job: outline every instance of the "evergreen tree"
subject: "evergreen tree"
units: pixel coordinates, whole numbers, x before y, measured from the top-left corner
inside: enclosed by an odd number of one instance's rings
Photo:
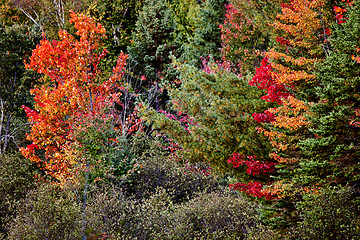
[[[150,82],[157,81],[163,76],[164,72],[171,61],[170,57],[170,53],[176,49],[174,42],[173,43],[174,38],[175,24],[170,6],[168,0],[158,0],[154,1],[146,0],[144,4],[143,8],[136,23],[136,28],[133,34],[133,43],[128,49],[130,58],[138,63],[138,67],[137,71],[140,72],[146,76]]]
[[[125,52],[127,48],[131,44],[132,34],[135,30],[136,25],[135,25],[138,18],[139,13],[142,7],[143,0],[99,0],[89,7],[88,11],[90,15],[98,21],[105,27],[106,31],[107,38],[104,42],[104,45],[109,52],[108,59],[110,58],[111,66],[116,65],[116,61],[118,56],[120,55],[121,51]]]
[[[255,128],[256,124],[251,115],[254,110],[265,109],[264,102],[259,99],[261,91],[249,85],[247,79],[231,73],[227,67],[214,64],[205,65],[204,70],[199,70],[193,66],[184,64],[179,68],[180,74],[181,86],[170,90],[169,94],[173,105],[172,109],[175,114],[163,112],[158,114],[153,110],[146,113],[144,119],[154,119],[154,128],[160,129],[164,132],[183,149],[182,153],[191,160],[197,162],[207,162],[215,169],[224,171],[228,171],[233,167],[228,162],[228,158],[235,152],[247,156],[255,154],[260,161],[266,159],[266,155],[267,143],[262,139],[261,134],[257,134]],[[247,179],[247,175],[239,174],[239,177]],[[238,173],[243,172],[244,168],[238,168]]]
[[[166,91],[161,90],[159,85],[169,83],[175,79],[174,70],[171,66],[171,56],[176,56],[177,45],[175,41],[175,23],[170,5],[167,0],[155,0],[157,1],[146,0],[144,3],[143,8],[136,23],[136,28],[133,34],[133,42],[128,49],[130,61],[135,65],[133,71],[141,80],[141,86],[136,88],[142,88],[141,91],[146,99],[157,109],[161,108],[165,105],[166,95]]]
[[[360,1],[355,1],[352,6],[347,9],[346,21],[340,24],[336,24],[335,28],[330,40],[332,48],[324,63],[320,65],[316,74],[320,84],[316,89],[316,94],[319,101],[310,108],[313,115],[310,119],[313,127],[310,129],[312,136],[301,142],[302,148],[306,158],[300,163],[300,174],[299,178],[305,183],[323,182],[328,183],[344,184],[349,183],[353,184],[360,181],[360,164],[359,160],[360,152],[360,141],[359,137],[360,127],[360,97],[359,93],[360,89],[360,61],[356,58],[359,54],[360,32]]]
[[[339,1],[335,6],[335,13],[330,19],[333,8],[323,2],[293,1],[299,6],[283,5],[282,21],[290,19],[291,24],[277,23],[278,30],[283,29],[286,35],[279,36],[277,40],[280,44],[275,50],[270,51],[266,54],[274,61],[271,65],[276,71],[272,70],[275,74],[269,75],[275,82],[283,84],[288,88],[288,96],[282,98],[282,105],[269,111],[275,115],[275,119],[271,123],[272,129],[262,131],[270,138],[275,149],[272,155],[279,163],[276,167],[277,171],[273,177],[274,181],[269,190],[278,195],[278,200],[272,209],[275,212],[269,222],[285,235],[289,234],[289,228],[301,221],[301,213],[296,208],[296,204],[310,195],[317,195],[320,189],[326,190],[329,186],[350,184],[356,190],[359,179],[359,112],[359,66],[357,60],[359,41],[359,16],[358,3],[354,2],[352,7],[348,9],[337,10],[339,4],[347,4]],[[291,22],[298,22],[297,27]],[[270,90],[266,97],[271,97]],[[295,43],[297,48],[291,48]]]
[[[2,154],[10,148],[15,148],[19,147],[19,142],[24,136],[19,134],[25,130],[24,114],[21,114],[19,110],[21,105],[27,105],[31,104],[29,90],[35,81],[33,74],[25,71],[24,60],[26,59],[26,55],[29,55],[40,39],[39,31],[37,31],[26,26],[21,26],[15,25],[10,27],[0,26],[0,155]]]
[[[198,67],[202,66],[200,58],[205,57],[211,56],[215,60],[221,60],[221,31],[219,25],[223,23],[226,9],[225,4],[229,1],[225,0],[207,0],[202,3],[199,11],[196,17],[196,19],[194,35],[190,37],[188,45],[183,45],[182,48],[183,52],[180,60],[190,63],[194,64]]]
[[[194,36],[197,21],[196,18],[199,12],[200,8],[200,4],[195,0],[173,0],[171,5],[176,23],[176,39],[181,45],[185,44],[189,44],[190,39]]]

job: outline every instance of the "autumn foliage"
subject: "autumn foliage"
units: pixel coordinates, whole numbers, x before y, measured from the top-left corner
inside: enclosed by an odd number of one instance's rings
[[[263,59],[259,67],[254,71],[254,75],[249,84],[265,92],[261,99],[269,103],[269,108],[263,112],[255,112],[251,115],[258,124],[257,131],[267,137],[273,149],[269,154],[267,159],[263,164],[273,164],[272,180],[267,182],[256,181],[247,183],[237,183],[230,186],[251,195],[261,197],[265,191],[279,199],[294,197],[297,193],[305,194],[318,188],[318,181],[326,175],[332,173],[326,171],[325,166],[329,166],[325,158],[321,161],[316,162],[318,157],[322,155],[324,141],[319,133],[318,109],[323,105],[328,108],[328,96],[320,95],[321,89],[330,94],[328,85],[325,91],[323,76],[319,77],[318,67],[325,62],[336,44],[330,38],[338,26],[344,26],[348,18],[347,7],[353,5],[348,1],[341,1],[334,3],[322,0],[309,1],[293,0],[287,3],[279,3],[280,11],[272,22],[268,22],[271,27],[269,37],[273,39],[273,43],[269,50],[262,52]],[[244,48],[252,36],[252,32],[261,31],[261,26],[256,24],[255,18],[248,18],[250,13],[235,1],[232,1],[233,5],[229,5],[224,26],[219,26],[222,28],[224,45],[224,55],[237,56]],[[235,160],[236,152],[228,161],[236,168],[242,165],[247,165],[247,174],[254,175],[253,167],[261,168],[257,159]],[[319,153],[312,153],[315,149],[310,143],[309,137],[319,144]],[[289,175],[297,168],[301,174],[295,176]],[[259,54],[245,49],[247,53],[255,57]],[[331,116],[326,116],[322,121],[330,122]],[[356,114],[351,117],[350,123],[355,122]],[[358,61],[356,52],[352,57],[353,60]],[[289,187],[296,182],[296,190]],[[355,103],[350,99],[346,104]],[[244,21],[250,24],[245,28]],[[245,60],[246,56],[239,59]],[[341,50],[335,50],[338,54]]]
[[[360,188],[360,129],[360,0],[190,0],[184,1],[152,0],[100,0],[91,5],[87,12],[109,27],[109,31],[89,17],[71,12],[70,22],[76,30],[60,31],[56,40],[52,40],[54,34],[43,24],[46,34],[33,52],[26,66],[31,74],[42,77],[32,87],[33,103],[26,94],[18,98],[19,105],[12,107],[14,113],[24,104],[14,119],[27,116],[31,128],[20,152],[38,166],[65,190],[74,189],[77,195],[83,190],[83,234],[87,233],[86,202],[99,189],[111,185],[118,189],[125,187],[124,196],[139,200],[157,211],[162,203],[173,220],[175,212],[170,200],[175,192],[166,187],[161,191],[157,186],[179,185],[168,164],[181,165],[178,172],[189,171],[203,177],[216,176],[216,188],[229,187],[231,195],[262,204],[258,209],[264,223],[276,230],[285,239],[358,239],[360,235]],[[129,227],[137,234],[147,227],[134,228],[131,220],[122,221],[114,207],[110,214],[120,227]],[[0,9],[0,21],[11,25],[9,4]],[[184,186],[209,191],[213,188],[202,189],[202,182],[187,179]],[[243,238],[278,239],[272,236],[262,236],[255,227],[253,235],[244,234]],[[179,202],[192,201],[186,191],[181,188]],[[121,53],[113,70],[110,66],[114,59],[127,46],[128,55]],[[94,226],[94,232],[100,238],[117,237],[107,235]],[[147,199],[147,191],[160,191],[153,199]],[[11,87],[12,75],[5,75],[7,84]],[[144,214],[140,211],[135,214],[136,222]],[[151,167],[154,159],[161,170]],[[163,233],[146,237],[164,238]],[[152,230],[155,223],[149,222],[145,224]],[[193,224],[197,228],[206,222]],[[50,4],[63,1],[46,1]],[[219,238],[228,236],[213,234]],[[206,235],[195,235],[201,239]],[[133,133],[143,130],[139,135]]]
[[[35,96],[35,110],[23,106],[32,128],[26,139],[33,143],[21,149],[22,154],[34,162],[39,163],[49,175],[61,182],[74,177],[75,171],[81,169],[81,157],[74,147],[77,143],[75,133],[81,129],[83,119],[99,118],[111,119],[113,114],[112,107],[119,95],[115,90],[120,88],[118,80],[122,77],[127,55],[121,54],[116,67],[113,72],[113,76],[105,81],[101,79],[101,72],[97,65],[106,53],[106,49],[101,51],[102,41],[105,37],[105,30],[102,26],[83,14],[77,14],[72,12],[70,21],[77,30],[77,38],[64,31],[59,31],[59,41],[50,42],[45,36],[32,54],[30,61],[26,67],[42,74],[41,83],[30,92]]]
[[[266,136],[275,150],[269,154],[271,160],[278,164],[292,164],[298,161],[301,155],[298,143],[306,133],[306,127],[310,124],[308,119],[310,103],[304,102],[311,100],[311,95],[309,99],[299,98],[297,92],[305,88],[310,88],[314,86],[315,78],[313,72],[317,63],[322,62],[325,56],[323,49],[327,48],[327,19],[324,18],[324,9],[325,3],[322,1],[303,1],[299,0],[281,4],[281,13],[277,14],[277,19],[272,23],[274,31],[276,43],[273,48],[264,53],[265,57],[249,84],[265,90],[265,95],[260,98],[266,101],[279,104],[274,108],[270,108],[262,113],[254,113],[253,118],[261,124],[256,130]],[[273,194],[278,193],[279,184],[274,184]],[[284,195],[278,194],[279,197]]]

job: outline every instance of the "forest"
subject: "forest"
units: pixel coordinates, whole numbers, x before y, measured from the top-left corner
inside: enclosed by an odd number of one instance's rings
[[[360,239],[360,0],[32,0],[0,0],[0,239],[100,239],[232,239],[265,240],[269,239],[348,240]]]

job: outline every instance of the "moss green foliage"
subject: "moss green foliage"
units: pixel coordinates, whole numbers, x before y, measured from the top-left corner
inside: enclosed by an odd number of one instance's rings
[[[126,197],[118,188],[103,185],[93,189],[86,210],[86,236],[90,239],[99,239],[109,237],[109,239],[125,239],[129,235],[128,233],[132,228],[132,223],[134,207],[136,206],[136,202]]]
[[[29,192],[24,200],[20,201],[15,207],[16,211],[16,216],[10,224],[9,227],[9,239],[68,239],[76,239],[76,236],[79,236],[79,221],[80,208],[72,195],[67,192],[49,184],[40,184],[38,188]]]
[[[173,0],[171,3],[171,8],[172,8],[176,24],[176,39],[181,45],[185,44],[189,44],[190,40],[193,36],[196,28],[197,17],[198,13],[199,15],[200,5],[197,0]]]
[[[359,218],[360,205],[359,192],[354,188],[339,186],[329,186],[331,187],[319,188],[317,192],[310,192],[306,194],[302,194],[302,199],[296,201],[293,199],[284,199],[270,206],[262,206],[259,210],[262,219],[268,227],[275,228],[281,239],[289,239],[293,240],[302,239],[358,239],[360,236],[360,216]]]
[[[35,187],[35,183],[34,176],[39,173],[38,168],[29,160],[23,157],[18,153],[7,153],[0,156],[0,238],[2,233],[6,237],[6,226],[9,221],[16,215],[14,205],[16,202],[21,200],[25,197],[27,192]]]
[[[86,209],[85,232],[88,239],[192,239],[196,238],[205,239],[248,239],[260,239],[251,237],[257,230],[264,236],[273,236],[273,233],[269,230],[258,220],[257,205],[219,186],[213,177],[203,175],[190,165],[184,166],[166,157],[166,152],[162,151],[158,141],[150,142],[140,139],[134,141],[133,152],[137,156],[142,167],[127,177],[116,183],[109,184],[103,181],[97,182],[89,187],[90,192]],[[7,227],[9,231],[9,239],[79,239],[82,234],[81,219],[81,198],[76,191],[61,189],[44,183],[38,185],[36,189],[29,191],[25,198],[16,205],[16,216]]]
[[[158,189],[157,193],[152,196],[141,205],[137,214],[137,224],[135,225],[136,237],[143,239],[245,239],[252,229],[257,229],[259,232],[264,231],[264,227],[256,218],[257,213],[254,205],[250,205],[247,201],[241,198],[237,198],[225,193],[202,193],[196,198],[180,205],[176,205],[171,201],[171,197],[162,189]],[[267,236],[274,236],[271,232],[267,230]]]
[[[211,56],[215,60],[221,60],[221,33],[219,25],[223,23],[224,18],[225,14],[225,4],[229,1],[225,0],[207,0],[200,3],[200,8],[195,16],[195,19],[193,35],[190,35],[189,40],[188,39],[189,44],[183,44],[182,47],[183,52],[181,56],[180,60],[185,61],[188,63],[195,64],[195,66],[200,67],[201,64],[200,57],[205,57]]]
[[[40,33],[37,29],[33,29],[25,25],[18,25],[8,26],[0,25],[0,155],[7,151],[7,150],[17,148],[22,140],[23,132],[26,128],[24,122],[26,122],[24,112],[19,111],[22,104],[23,105],[29,105],[31,102],[31,97],[29,91],[32,86],[35,82],[35,74],[25,70],[24,62],[27,58],[40,39]]]
[[[294,239],[356,239],[360,238],[360,219],[359,215],[360,209],[360,204],[359,193],[348,187],[330,187],[326,189],[322,189],[319,193],[305,196],[303,201],[297,203],[297,208],[300,212],[301,221],[297,227]]]
[[[247,77],[240,77],[232,73],[226,68],[210,63],[204,67],[208,70],[200,70],[189,65],[182,65],[179,70],[180,74],[181,86],[169,92],[174,111],[186,114],[191,119],[190,123],[186,123],[168,118],[161,114],[157,114],[152,110],[144,113],[144,118],[150,119],[154,119],[154,127],[162,130],[178,143],[183,150],[182,153],[187,157],[196,162],[206,162],[216,169],[229,170],[232,166],[227,163],[228,158],[235,152],[245,155],[255,155],[260,159],[265,157],[267,146],[260,135],[256,133],[255,127],[256,125],[251,115],[254,112],[261,112],[264,108],[264,103],[260,98],[261,92],[257,89],[249,85]]]
[[[109,53],[107,58],[111,60],[107,62],[107,65],[116,65],[117,58],[122,50],[124,53],[127,49],[127,47],[131,45],[132,33],[135,31],[136,25],[135,25],[139,15],[140,11],[142,8],[143,0],[98,0],[91,5],[87,10],[90,15],[97,20],[105,27],[106,31],[107,39],[104,40],[104,44]]]
[[[360,152],[359,125],[359,115],[357,112],[360,107],[360,98],[359,94],[360,84],[360,64],[351,58],[359,54],[357,48],[359,46],[360,36],[360,4],[357,0],[353,6],[348,9],[348,19],[345,23],[335,26],[334,32],[330,40],[333,49],[326,58],[324,63],[318,67],[317,76],[320,82],[316,90],[318,101],[311,109],[314,115],[311,117],[312,127],[310,130],[313,135],[302,142],[303,150],[305,154],[306,158],[301,165],[301,173],[307,182],[335,181],[342,184],[360,182],[360,167],[359,158]]]

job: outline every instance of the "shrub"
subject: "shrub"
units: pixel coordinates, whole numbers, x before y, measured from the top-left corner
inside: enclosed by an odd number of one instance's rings
[[[174,210],[174,204],[172,201],[170,196],[165,189],[159,187],[154,194],[147,199],[143,201],[134,209],[132,220],[132,228],[127,232],[131,237],[137,239],[175,239],[176,237],[171,231],[176,223],[174,217],[172,213]]]
[[[85,224],[85,234],[89,240],[100,239],[271,239],[273,234],[258,220],[257,205],[221,187],[213,176],[201,173],[200,166],[184,165],[171,159],[158,143],[144,139],[137,139],[130,148],[141,167],[131,174],[113,182],[99,180],[90,186],[85,213],[82,209],[82,197],[79,190],[70,187],[61,189],[47,183],[38,184],[35,189],[28,192],[25,199],[18,202],[14,207],[15,217],[8,226],[9,232],[9,239],[80,239],[83,234],[83,224]]]
[[[298,238],[304,239],[360,239],[360,204],[360,199],[355,197],[355,193],[349,187],[329,187],[331,188],[321,190],[318,194],[308,195],[304,197],[304,201],[298,203],[297,208],[300,212],[300,216],[302,220],[299,224],[297,230]]]
[[[258,220],[257,205],[229,192],[220,186],[212,175],[201,174],[201,166],[185,165],[172,159],[167,152],[163,150],[163,145],[158,141],[142,138],[134,139],[133,144],[130,148],[137,160],[140,167],[121,183],[109,190],[100,190],[104,185],[99,187],[100,192],[93,192],[93,198],[88,206],[88,229],[92,230],[92,236],[102,237],[106,236],[112,239],[270,239],[275,235]]]
[[[11,221],[9,225],[9,240],[28,239],[55,239],[78,239],[81,229],[80,222],[81,218],[79,205],[74,200],[74,196],[73,196],[67,192],[47,183],[44,183],[39,185],[37,189],[29,191],[25,199],[19,202],[16,206],[15,210],[16,218]]]
[[[196,198],[180,206],[174,214],[179,222],[175,228],[176,234],[181,239],[245,239],[253,229],[264,230],[264,227],[258,219],[258,213],[256,210],[256,205],[250,203],[243,198],[234,196],[227,193],[212,192],[212,193],[201,194]]]
[[[183,164],[170,158],[169,153],[162,148],[162,143],[158,141],[142,139],[136,139],[133,144],[132,150],[136,156],[138,167],[136,172],[129,176],[126,182],[122,186],[128,195],[132,195],[139,200],[148,198],[157,191],[155,190],[160,187],[166,190],[176,204],[177,203],[185,201],[194,197],[197,193],[205,190],[209,192],[219,189],[218,183],[214,177],[210,175],[203,174],[202,170],[206,170],[207,166]]]
[[[126,197],[122,191],[112,186],[102,185],[92,192],[86,210],[86,234],[89,239],[124,239],[124,236],[128,235],[128,231],[132,228],[134,206],[135,207],[137,206],[136,202]]]
[[[259,232],[264,236],[272,236],[272,233],[264,227],[258,219],[258,215],[255,204],[249,204],[245,199],[236,197],[228,193],[222,192],[202,193],[190,201],[179,204],[174,204],[169,194],[163,188],[158,188],[156,193],[140,205],[136,213],[136,221],[133,226],[132,236],[138,239],[246,239],[255,230]],[[260,238],[250,238],[254,240]]]
[[[5,226],[13,216],[15,212],[10,208],[15,202],[25,198],[27,191],[35,187],[34,175],[39,173],[36,166],[27,159],[23,157],[18,153],[8,153],[0,156],[0,234],[6,234]]]

